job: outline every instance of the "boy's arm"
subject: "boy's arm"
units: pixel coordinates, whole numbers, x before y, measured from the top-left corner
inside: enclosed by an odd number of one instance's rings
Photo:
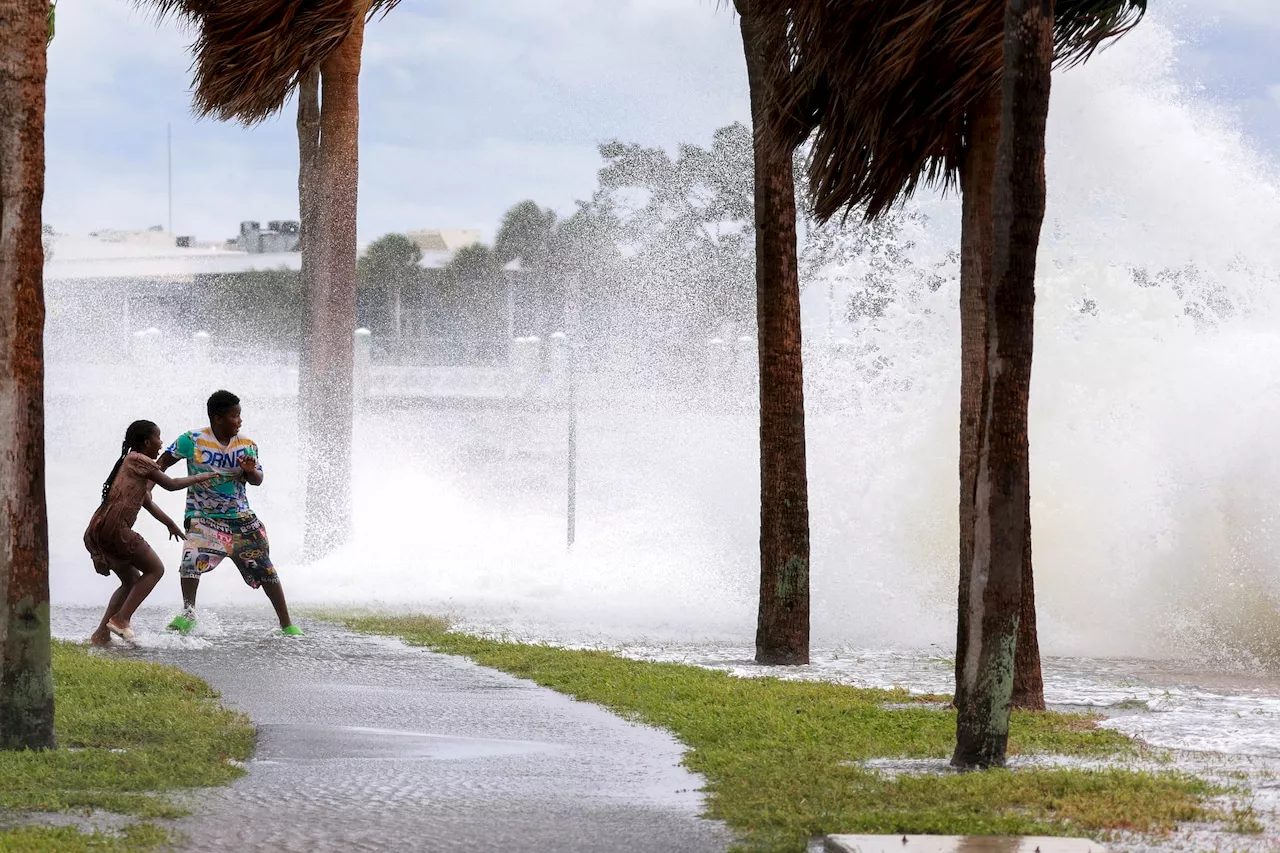
[[[183,433],[167,447],[157,460],[157,466],[162,473],[182,460],[191,458],[194,452],[194,442],[190,433]]]
[[[262,484],[264,477],[263,472],[258,468],[257,463],[256,456],[250,455],[245,455],[239,459],[240,468],[246,482],[251,485],[258,486]]]

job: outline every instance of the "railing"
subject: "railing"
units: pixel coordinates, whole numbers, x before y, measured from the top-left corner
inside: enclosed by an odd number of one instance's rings
[[[50,396],[106,397],[122,383],[152,384],[167,373],[166,386],[200,390],[234,383],[236,392],[249,397],[290,399],[298,395],[297,353],[290,351],[238,344],[224,349],[204,331],[180,340],[150,328],[132,335],[126,348],[113,352],[88,342],[73,347],[65,340],[48,348],[45,385]],[[567,399],[571,366],[569,339],[562,333],[554,333],[545,342],[536,337],[515,338],[511,341],[509,362],[498,365],[420,365],[374,363],[371,332],[361,328],[354,333],[353,395],[358,403],[433,401],[467,403],[530,401],[562,402]],[[644,368],[630,363],[590,369],[577,384],[588,398],[617,396],[621,392],[636,400],[653,395],[655,405],[751,406],[756,402],[754,338],[742,337],[733,340],[711,339],[689,364],[682,363],[674,379],[643,383]]]
[[[203,388],[229,383],[228,370],[233,369],[237,393],[258,398],[292,398],[298,394],[297,354],[278,350],[238,348],[234,351],[215,351],[208,333],[198,332],[191,340],[169,341],[156,329],[135,333],[127,353],[118,353],[114,359],[91,359],[78,352],[60,349],[50,352],[46,368],[46,386],[49,396],[106,397],[123,383],[155,383],[157,374],[178,371],[180,385]],[[514,343],[512,363],[500,366],[413,366],[373,364],[370,357],[371,334],[362,328],[355,333],[353,390],[356,401],[432,400],[487,401],[526,399],[554,399],[565,391],[566,374],[564,354],[553,352],[544,371],[537,339],[520,339]]]

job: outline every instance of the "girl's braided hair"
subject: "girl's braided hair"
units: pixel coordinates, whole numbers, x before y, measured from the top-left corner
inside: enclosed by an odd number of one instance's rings
[[[130,424],[127,429],[122,443],[120,456],[117,460],[102,488],[101,499],[103,503],[107,501],[111,488],[124,460],[129,452],[140,449],[143,445],[154,433],[158,432],[158,425],[148,420],[137,420]]]

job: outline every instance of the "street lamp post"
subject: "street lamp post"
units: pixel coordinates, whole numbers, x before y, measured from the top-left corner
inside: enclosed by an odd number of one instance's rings
[[[506,297],[508,362],[510,366],[513,357],[515,330],[515,291],[517,279],[523,271],[521,258],[517,257],[503,267],[504,271],[508,273],[506,277],[507,282]]]
[[[567,547],[571,549],[576,539],[577,490],[577,380],[579,337],[579,281],[576,275],[569,282],[566,294],[567,374],[568,446],[567,465]]]

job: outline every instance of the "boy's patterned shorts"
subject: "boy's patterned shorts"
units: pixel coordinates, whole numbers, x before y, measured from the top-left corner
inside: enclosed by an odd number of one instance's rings
[[[247,519],[219,519],[195,517],[186,519],[187,539],[185,543],[179,573],[183,578],[197,578],[218,566],[228,556],[239,570],[245,582],[253,589],[264,583],[277,583],[279,580],[270,558],[266,528],[256,517]]]

